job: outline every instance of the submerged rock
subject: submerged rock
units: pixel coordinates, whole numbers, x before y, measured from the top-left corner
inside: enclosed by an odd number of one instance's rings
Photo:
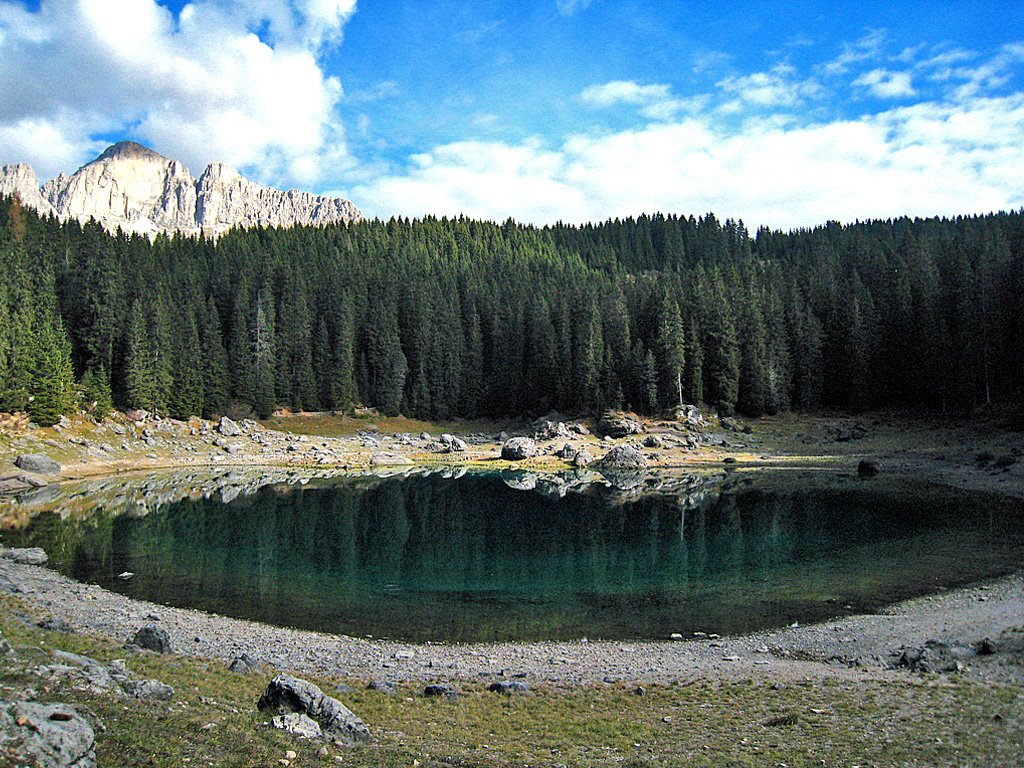
[[[272,711],[280,715],[295,713],[303,714],[316,722],[324,734],[333,738],[364,742],[369,741],[370,733],[364,722],[337,700],[324,694],[321,689],[312,683],[288,675],[282,674],[272,679],[256,704],[260,711]]]

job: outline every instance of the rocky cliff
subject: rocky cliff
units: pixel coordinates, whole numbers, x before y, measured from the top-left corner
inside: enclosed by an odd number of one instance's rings
[[[32,167],[24,164],[6,165],[0,171],[0,194],[18,194],[24,204],[62,219],[95,220],[107,229],[152,235],[157,233],[218,236],[233,227],[316,225],[361,220],[362,214],[350,201],[293,190],[283,191],[250,182],[233,169],[221,163],[210,164],[197,181],[182,163],[165,157],[135,142],[123,142],[113,145],[70,177],[62,174],[40,186]]]

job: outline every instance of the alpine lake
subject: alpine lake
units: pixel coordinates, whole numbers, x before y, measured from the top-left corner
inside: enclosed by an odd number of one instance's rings
[[[1024,569],[1024,521],[1014,501],[883,476],[867,480],[831,472],[767,471],[645,476],[603,476],[593,472],[548,475],[453,471],[331,477],[305,476],[283,471],[273,473],[170,474],[116,478],[38,490],[11,503],[1,535],[5,547],[43,546],[51,567],[68,576],[141,599],[280,625],[365,637],[444,642],[575,639],[666,639],[673,633],[738,633],[877,610],[889,603]]]

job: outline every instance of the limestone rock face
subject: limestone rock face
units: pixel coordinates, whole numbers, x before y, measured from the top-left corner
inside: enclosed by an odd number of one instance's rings
[[[320,196],[295,190],[284,192],[248,181],[234,169],[222,163],[212,163],[198,181],[197,221],[205,234],[215,236],[234,226],[248,227],[267,226],[285,227],[300,224],[311,224],[358,220],[362,215],[353,203],[343,199]]]
[[[183,164],[134,142],[123,142],[113,145],[70,177],[62,174],[40,186],[32,168],[24,164],[4,166],[0,175],[0,195],[17,193],[23,203],[45,214],[56,214],[60,219],[95,220],[109,231],[121,230],[153,236],[159,233],[217,237],[233,227],[317,225],[361,220],[362,214],[350,201],[293,190],[283,191],[251,182],[223,163],[211,163],[197,181]]]
[[[29,165],[22,163],[11,165],[4,165],[0,171],[0,195],[6,196],[17,195],[24,205],[34,208],[42,215],[54,215],[56,211],[42,193],[39,182],[33,169]]]

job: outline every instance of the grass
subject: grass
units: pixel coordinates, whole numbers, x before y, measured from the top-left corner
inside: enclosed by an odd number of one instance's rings
[[[43,631],[35,627],[30,605],[6,596],[0,600],[0,630],[19,651],[17,659],[0,662],[0,697],[9,698],[13,690],[31,689],[38,700],[71,702],[103,725],[96,730],[100,766],[276,766],[289,749],[297,753],[292,766],[334,765],[403,767],[462,766],[651,766],[1017,766],[1024,758],[1024,688],[986,685],[953,677],[894,677],[860,683],[837,679],[785,681],[701,679],[649,686],[638,696],[635,684],[566,687],[538,684],[529,692],[506,698],[486,691],[487,678],[458,684],[463,696],[455,701],[424,699],[421,685],[401,685],[397,696],[363,689],[365,681],[310,677],[329,693],[342,681],[356,689],[337,696],[367,723],[374,737],[370,745],[348,748],[329,745],[327,757],[316,754],[322,744],[302,741],[263,725],[266,719],[254,706],[273,669],[254,675],[232,674],[221,661],[130,652],[107,638]],[[106,661],[125,656],[136,675],[163,680],[176,688],[172,702],[143,702],[94,695],[74,689],[70,682],[41,679],[31,671],[57,647]]]
[[[330,413],[301,413],[297,414],[276,415],[260,423],[266,428],[310,436],[331,437],[347,437],[363,431],[374,430],[383,434],[404,433],[417,435],[425,431],[436,437],[445,432],[461,435],[475,433],[495,434],[521,425],[510,425],[508,421],[500,422],[480,420],[472,421],[449,421],[435,422],[403,417],[386,417],[382,415],[364,416],[337,415]]]

